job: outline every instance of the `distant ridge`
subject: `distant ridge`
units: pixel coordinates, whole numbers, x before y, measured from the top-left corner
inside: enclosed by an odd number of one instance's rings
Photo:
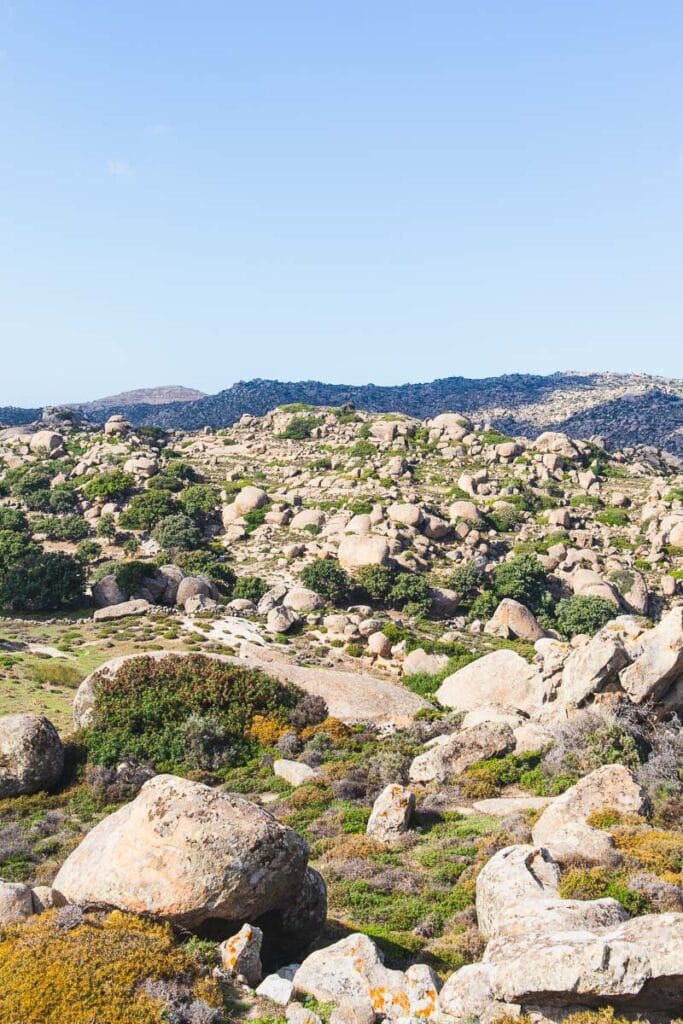
[[[683,457],[683,380],[639,374],[559,372],[551,375],[512,374],[479,379],[450,377],[424,383],[391,386],[330,384],[317,381],[286,382],[261,379],[239,382],[213,396],[176,386],[133,391],[92,402],[70,406],[95,423],[101,423],[111,414],[122,411],[135,424],[188,430],[229,426],[246,413],[262,415],[278,405],[301,402],[313,405],[337,406],[348,403],[369,412],[400,412],[424,419],[445,411],[462,411],[512,434],[534,437],[545,430],[562,430],[575,437],[600,436],[611,449],[636,444],[652,445]],[[0,409],[0,422],[18,424],[36,419],[38,410]]]
[[[115,406],[121,408],[142,404],[155,406],[178,402],[192,402],[207,396],[204,392],[178,385],[168,385],[149,388],[136,389],[109,396],[96,400],[83,403],[70,403],[71,407],[81,410],[93,410],[108,409]]]

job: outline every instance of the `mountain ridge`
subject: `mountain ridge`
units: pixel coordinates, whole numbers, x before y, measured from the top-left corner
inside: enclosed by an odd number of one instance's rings
[[[432,417],[444,411],[461,411],[486,421],[510,433],[533,437],[548,429],[562,430],[575,437],[599,435],[612,447],[646,443],[683,456],[683,380],[643,374],[573,371],[550,374],[508,374],[486,378],[446,377],[423,383],[391,385],[359,385],[331,384],[315,380],[288,382],[262,378],[240,381],[212,396],[175,386],[129,392],[88,403],[72,403],[67,407],[95,423],[102,423],[112,413],[123,412],[135,425],[182,429],[221,428],[236,422],[243,414],[263,415],[276,406],[301,402],[313,405],[336,406],[349,403],[369,412],[399,412],[421,418]],[[0,409],[0,421],[13,425],[31,422],[40,416],[40,410]],[[135,401],[135,396],[173,392],[189,391],[193,398],[177,401]]]

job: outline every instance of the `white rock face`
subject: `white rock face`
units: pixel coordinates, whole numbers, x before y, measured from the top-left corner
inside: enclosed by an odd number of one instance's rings
[[[444,669],[447,666],[449,658],[445,655],[431,654],[426,653],[422,648],[417,648],[409,653],[406,657],[403,664],[403,675],[409,675],[419,673],[424,673],[432,675],[436,674]]]
[[[261,981],[262,977],[261,951],[263,936],[262,930],[245,923],[238,933],[220,944],[218,950],[223,970],[230,976],[243,978],[249,986],[254,987]]]
[[[659,699],[679,675],[683,674],[683,606],[677,606],[670,611],[655,628],[645,634],[642,653],[620,676],[621,685],[633,702],[638,704],[650,699]]]
[[[483,722],[443,738],[413,760],[409,770],[410,780],[415,782],[444,781],[450,777],[458,774],[477,761],[511,752],[515,746],[515,740],[511,729],[506,723],[492,722]]]
[[[408,1016],[410,1008],[405,978],[402,972],[387,969],[383,964],[381,954],[370,938],[357,932],[330,946],[312,953],[302,963],[294,978],[294,993],[311,995],[321,1002],[331,1002],[338,1006],[349,1005],[371,1011],[390,1020],[395,1020]]]
[[[54,880],[53,889],[68,902],[90,906],[113,907],[162,919],[182,927],[195,928],[207,920],[254,921],[269,911],[279,910],[288,915],[300,902],[301,894],[307,887],[307,843],[293,831],[279,824],[270,814],[241,797],[170,775],[158,775],[146,783],[134,800],[98,823],[67,859]],[[308,910],[300,906],[298,917],[303,920]]]
[[[543,701],[543,682],[537,670],[512,650],[498,650],[483,656],[445,679],[436,693],[437,700],[443,705],[458,711],[468,711],[483,705],[495,704],[517,708],[529,714],[537,713]]]
[[[145,614],[150,611],[152,607],[148,601],[143,599],[133,599],[116,604],[109,605],[95,610],[93,617],[94,621],[100,621],[115,620],[132,616],[140,616]]]
[[[367,835],[376,840],[383,843],[390,843],[398,839],[408,829],[410,820],[415,807],[415,798],[412,792],[399,784],[389,784],[379,795],[375,801],[366,829]]]
[[[297,787],[313,780],[317,777],[318,773],[311,767],[305,763],[286,759],[276,759],[273,764],[273,771],[275,775],[282,778],[292,786]]]
[[[579,706],[613,680],[629,661],[624,645],[619,636],[611,636],[605,631],[601,631],[587,643],[571,651],[564,664],[561,684],[557,697],[558,702]]]
[[[290,1001],[293,991],[293,979],[298,969],[297,963],[281,968],[276,972],[265,977],[256,990],[256,994],[280,1005],[285,1006]]]
[[[500,850],[490,859],[479,874],[476,884],[476,906],[479,931],[486,938],[494,937],[505,923],[506,915],[520,903],[557,897],[560,875],[560,868],[545,849],[524,845],[515,845]]]
[[[338,551],[338,559],[343,568],[352,570],[370,565],[385,565],[389,558],[389,546],[385,538],[375,535],[366,536],[346,536],[341,540]]]
[[[320,594],[311,589],[303,587],[296,587],[288,591],[283,600],[283,605],[287,608],[291,609],[296,612],[307,612],[312,611],[323,606],[324,602]]]
[[[589,855],[595,860],[608,859],[612,846],[611,836],[587,824],[587,819],[595,812],[609,807],[622,814],[643,814],[647,811],[648,801],[645,792],[636,782],[631,772],[622,765],[605,765],[586,776],[560,796],[545,810],[532,828],[534,844],[546,847],[556,857],[563,860],[572,854]]]
[[[21,883],[4,882],[0,880],[0,927],[20,923],[34,914],[33,901],[31,889]]]
[[[485,631],[497,635],[512,636],[532,643],[542,638],[545,634],[532,612],[521,603],[510,598],[504,598],[498,606],[492,618],[486,626]]]
[[[49,789],[58,784],[64,767],[64,751],[58,733],[46,717],[32,713],[20,713],[12,715],[0,717],[0,798],[32,794],[44,789]]]

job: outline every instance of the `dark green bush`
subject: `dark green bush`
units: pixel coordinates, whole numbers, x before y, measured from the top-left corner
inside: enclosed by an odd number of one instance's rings
[[[398,574],[390,592],[389,599],[393,607],[405,610],[408,614],[421,615],[427,615],[432,604],[429,585],[425,577],[417,573],[402,572]]]
[[[261,578],[257,576],[247,576],[238,578],[234,586],[232,594],[233,599],[242,599],[249,600],[256,604],[260,601],[269,588],[267,583]]]
[[[284,439],[301,440],[305,440],[310,438],[314,428],[318,426],[320,422],[318,418],[314,416],[294,416],[279,436]]]
[[[176,561],[186,574],[196,576],[205,576],[213,582],[223,597],[228,598],[232,595],[236,580],[235,573],[227,563],[223,556],[218,555],[211,551],[198,550],[179,554]]]
[[[7,531],[27,533],[29,528],[27,519],[24,513],[17,509],[5,507],[0,507],[0,532]]]
[[[50,610],[78,603],[83,597],[85,579],[83,569],[79,561],[62,552],[46,552],[25,534],[14,531],[0,532],[0,607],[12,611],[28,611],[33,612]]]
[[[179,494],[178,499],[186,514],[202,525],[215,511],[219,502],[219,493],[217,488],[207,484],[195,484],[186,488]]]
[[[358,572],[357,580],[364,597],[372,604],[385,605],[389,600],[391,591],[395,581],[395,574],[389,567],[377,565],[370,565],[362,567]]]
[[[574,595],[559,601],[556,610],[556,622],[558,630],[568,639],[577,634],[588,634],[592,636],[617,615],[617,609],[612,603],[601,597],[586,595]]]
[[[630,522],[630,518],[627,512],[620,508],[607,508],[596,516],[597,520],[602,524],[614,527],[622,527],[627,526]]]
[[[157,523],[152,533],[153,538],[161,547],[165,551],[172,553],[197,549],[201,543],[201,534],[194,521],[182,512],[178,512],[164,518]]]
[[[202,740],[198,739],[197,718],[211,721],[212,753],[214,760],[225,750],[231,765],[243,763],[253,751],[253,741],[247,737],[255,715],[281,717],[284,724],[302,695],[294,686],[280,683],[257,670],[245,669],[199,655],[171,656],[159,659],[145,657],[128,660],[113,676],[102,675],[98,678],[94,722],[84,738],[92,761],[113,766],[127,755],[150,761],[160,770],[185,771],[197,765],[197,748],[202,749]]]
[[[12,496],[24,504],[30,511],[48,511],[50,507],[50,483],[57,470],[56,464],[36,463],[17,467],[6,472],[4,482]]]
[[[476,565],[473,561],[466,561],[457,566],[454,570],[448,582],[449,587],[452,587],[461,597],[466,599],[471,597],[476,594],[478,590],[482,585],[484,578],[482,571]]]
[[[545,568],[534,555],[521,555],[508,562],[503,562],[495,568],[493,588],[496,596],[500,601],[504,598],[512,598],[522,603],[534,612],[541,609],[546,589],[547,577]]]
[[[144,492],[133,497],[119,519],[120,525],[126,529],[143,530],[150,530],[162,519],[172,514],[175,507],[173,499],[168,492],[161,490]]]
[[[91,535],[92,531],[85,519],[78,515],[72,514],[63,516],[51,516],[34,523],[34,532],[44,534],[49,540],[64,541],[79,541]]]
[[[83,493],[88,499],[93,500],[99,498],[111,501],[127,496],[135,488],[135,478],[132,474],[117,470],[113,470],[94,477],[87,482],[83,488]]]
[[[304,567],[301,574],[301,579],[304,586],[315,591],[331,603],[335,605],[341,605],[348,601],[351,590],[352,582],[349,576],[335,559],[318,559]]]

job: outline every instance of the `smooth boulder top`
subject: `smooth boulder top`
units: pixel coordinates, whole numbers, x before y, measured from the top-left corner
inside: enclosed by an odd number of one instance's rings
[[[304,839],[245,798],[171,775],[158,775],[145,784],[136,798],[97,824],[67,859],[54,880],[53,889],[64,901],[92,907],[112,907],[169,921],[175,925],[194,929],[212,918],[238,922],[255,920],[270,911],[289,907],[303,887],[309,849]]]
[[[469,711],[484,705],[498,705],[516,708],[528,714],[538,713],[544,698],[544,687],[542,678],[536,668],[512,650],[502,649],[487,654],[447,677],[436,692],[436,699],[444,706],[459,711]]]

